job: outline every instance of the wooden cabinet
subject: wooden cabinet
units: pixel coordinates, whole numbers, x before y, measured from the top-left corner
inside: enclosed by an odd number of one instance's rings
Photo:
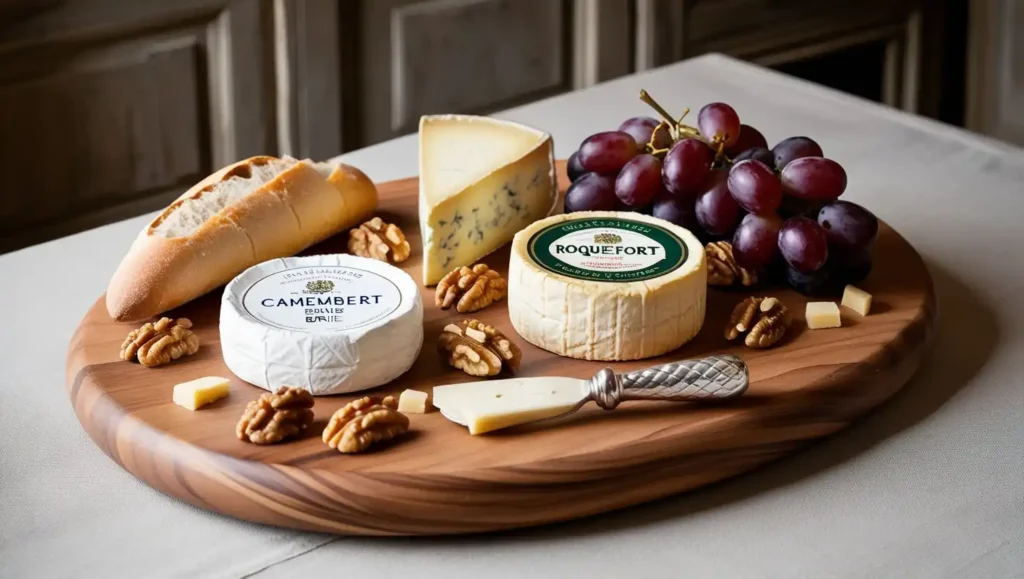
[[[0,7],[0,172],[4,175],[3,201],[0,205],[0,251],[158,208],[221,163],[271,149],[273,137],[271,84],[273,75],[268,4],[243,0],[134,1],[98,0],[4,2]]]
[[[970,129],[1024,146],[1024,35],[1024,0],[977,0],[970,3],[970,47],[968,57],[968,81],[966,125]]]
[[[289,77],[282,91],[288,127],[283,130],[282,149],[299,155],[326,156],[367,145],[415,131],[420,115],[435,113],[488,113],[626,74],[632,71],[632,0],[354,0],[340,4],[332,0],[276,0],[288,39],[283,43],[289,70],[280,72]],[[313,82],[317,115],[300,93]],[[334,137],[325,133],[338,130]]]
[[[883,54],[874,73],[878,78],[854,80],[881,83],[881,101],[908,111],[933,114],[937,107],[934,94],[921,90],[924,82],[931,88],[941,70],[930,66],[928,60],[935,57],[936,38],[944,23],[934,16],[943,14],[943,0],[834,0],[827,2],[816,0],[637,0],[637,68],[643,70],[708,52],[721,52],[766,66],[780,68],[807,60],[823,58],[870,44],[878,44]],[[929,51],[923,50],[925,38]]]
[[[284,154],[321,159],[415,131],[422,113],[487,113],[708,52],[721,52],[782,69],[874,42],[876,64],[865,74],[877,76],[878,100],[912,111],[934,114],[934,96],[944,93],[936,80],[945,68],[935,49],[943,40],[934,33],[944,0],[449,0],[0,0],[0,169],[6,177],[0,212],[0,252],[158,208],[216,167],[255,154]],[[1015,123],[1012,104],[1021,100],[1011,85],[1002,85],[999,105],[975,105],[977,123],[1010,134],[1024,134],[1024,123]],[[994,26],[1021,20],[1019,8],[988,17]],[[1010,57],[1021,44],[1006,33],[998,46]],[[984,0],[986,6],[1015,6],[1017,0]]]

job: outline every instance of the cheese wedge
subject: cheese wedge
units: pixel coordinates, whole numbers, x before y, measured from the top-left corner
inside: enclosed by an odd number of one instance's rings
[[[480,434],[507,427],[562,415],[576,408],[587,397],[587,382],[579,379],[559,377],[519,378],[433,387],[433,404],[449,417],[467,426],[471,435]]]
[[[419,154],[420,176],[419,213],[424,255],[423,285],[433,285],[454,268],[471,265],[509,242],[518,231],[537,220],[553,213],[558,205],[558,191],[555,177],[552,138],[544,132],[515,123],[483,117],[460,115],[422,116],[419,131]]]
[[[173,402],[183,407],[193,411],[228,395],[230,391],[230,380],[223,378],[210,376],[175,385],[173,389],[172,398]]]

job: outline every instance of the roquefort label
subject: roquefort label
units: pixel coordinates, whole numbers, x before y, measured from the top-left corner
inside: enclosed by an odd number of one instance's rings
[[[688,252],[685,242],[669,230],[653,224],[621,218],[599,218],[562,221],[540,230],[529,240],[528,251],[531,259],[548,271],[576,279],[607,282],[627,282],[649,280],[669,273],[680,267],[687,260]]]
[[[287,269],[270,274],[253,283],[243,295],[242,304],[246,312],[263,323],[281,329],[306,332],[342,332],[362,327],[383,320],[395,312],[401,306],[402,296],[396,284],[378,273],[347,266],[319,265]]]

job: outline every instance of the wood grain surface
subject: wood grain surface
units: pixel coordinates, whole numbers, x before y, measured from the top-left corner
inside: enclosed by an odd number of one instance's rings
[[[234,378],[222,362],[217,324],[220,290],[168,314],[192,319],[203,344],[196,355],[153,370],[118,359],[120,343],[134,326],[110,321],[100,297],[83,319],[68,349],[67,384],[74,410],[92,439],[119,465],[154,488],[192,504],[238,518],[290,528],[360,535],[424,535],[470,533],[541,524],[595,514],[685,491],[743,472],[793,451],[812,440],[834,433],[899,390],[915,372],[930,342],[937,307],[929,274],[917,253],[903,238],[883,223],[874,251],[875,269],[861,286],[875,296],[873,314],[863,318],[843,308],[843,329],[807,330],[802,316],[806,298],[788,289],[762,289],[758,294],[780,297],[795,314],[794,326],[780,347],[759,352],[725,341],[722,330],[733,306],[749,292],[709,290],[705,327],[694,341],[664,357],[637,362],[605,364],[558,357],[519,340],[524,356],[519,375],[589,377],[605,366],[621,371],[713,353],[739,354],[749,365],[752,383],[745,397],[732,404],[709,407],[675,403],[633,402],[607,413],[592,404],[563,421],[476,436],[435,412],[411,416],[411,432],[394,443],[364,455],[341,455],[319,440],[330,414],[358,395],[316,398],[314,427],[300,441],[263,447],[238,441],[233,429],[246,404],[264,391]],[[381,394],[475,380],[442,364],[433,344],[445,324],[462,316],[433,307],[433,288],[423,288],[426,340],[414,368],[395,382],[369,392]],[[382,217],[397,222],[407,233],[415,253],[402,267],[418,281],[420,269],[416,178],[380,184]],[[173,385],[209,374],[232,377],[231,396],[194,413],[171,403]],[[503,302],[474,315],[516,339]],[[484,260],[498,271],[507,272],[508,248]],[[306,253],[343,252],[341,235]]]

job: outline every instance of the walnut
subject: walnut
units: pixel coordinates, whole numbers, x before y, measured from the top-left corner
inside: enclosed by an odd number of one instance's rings
[[[742,301],[734,308],[728,325],[725,330],[725,338],[731,341],[746,333],[744,341],[745,345],[752,348],[768,348],[778,343],[783,337],[790,326],[791,320],[787,309],[782,302],[775,298],[749,297]]]
[[[314,415],[312,409],[314,402],[312,394],[304,389],[286,386],[282,386],[272,393],[266,393],[249,403],[236,427],[236,434],[240,440],[262,445],[272,444],[301,436],[312,422]]]
[[[397,411],[397,403],[393,397],[388,396],[382,399],[373,397],[364,397],[351,402],[334,413],[322,434],[322,440],[330,447],[342,453],[357,453],[363,451],[376,442],[389,440],[407,431],[409,426],[409,418]]]
[[[742,334],[748,331],[754,319],[757,315],[760,304],[764,298],[754,297],[748,297],[735,306],[725,331],[725,338],[730,341],[735,339]]]
[[[192,323],[188,318],[173,319],[164,317],[154,323],[147,323],[130,333],[122,344],[119,357],[127,361],[136,360],[146,367],[153,367],[168,363],[184,356],[195,354],[199,348],[199,337],[191,331]]]
[[[404,234],[399,227],[393,224],[388,224],[378,216],[349,231],[348,250],[354,255],[371,258],[386,262],[395,263],[403,262],[410,256],[411,248]]]
[[[473,376],[492,376],[498,374],[504,366],[513,370],[518,368],[522,355],[518,346],[494,327],[476,320],[466,320],[457,324],[448,324],[438,339],[438,351],[450,365]]]
[[[454,303],[459,313],[475,312],[505,297],[507,292],[507,282],[501,275],[484,264],[476,264],[472,268],[464,266],[448,273],[437,285],[435,297],[435,302],[438,307],[445,310],[450,309]]]
[[[506,366],[514,370],[518,368],[522,355],[521,348],[494,327],[474,319],[461,321],[459,326],[466,337],[482,343],[501,358]]]
[[[730,286],[738,283],[744,286],[752,286],[758,282],[757,273],[741,266],[736,262],[731,243],[725,241],[709,242],[705,248],[707,258],[708,276],[708,285],[715,286]]]

